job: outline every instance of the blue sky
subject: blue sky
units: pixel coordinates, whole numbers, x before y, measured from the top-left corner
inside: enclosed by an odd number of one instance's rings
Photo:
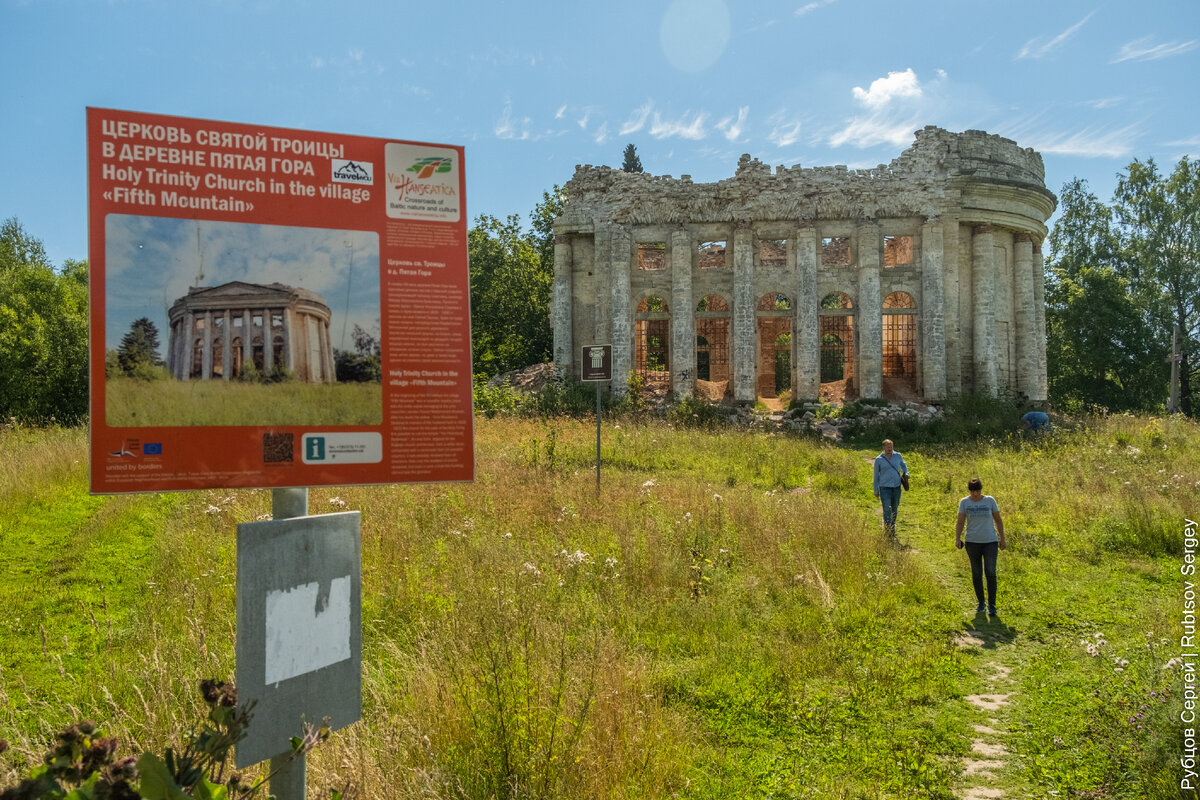
[[[1154,157],[1166,171],[1183,155],[1200,156],[1200,1],[1115,2],[942,0],[757,0],[607,0],[601,3],[511,1],[503,3],[321,2],[261,0],[0,0],[0,218],[16,216],[56,262],[86,256],[85,106],[91,106],[466,146],[467,216],[520,214],[524,221],[545,190],[570,179],[576,164],[620,164],[624,145],[635,143],[646,171],[714,182],[732,175],[740,154],[749,153],[769,164],[874,166],[896,157],[923,125],[996,132],[1042,152],[1052,192],[1074,176],[1085,178],[1102,200],[1110,197],[1118,175],[1132,159]]]

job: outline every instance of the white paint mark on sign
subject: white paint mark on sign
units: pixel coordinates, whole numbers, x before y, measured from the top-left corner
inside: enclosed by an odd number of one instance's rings
[[[321,596],[319,582],[308,583],[283,591],[270,591],[266,597],[266,640],[265,683],[269,685],[317,670],[350,658],[351,608],[351,575],[331,580],[328,596]]]

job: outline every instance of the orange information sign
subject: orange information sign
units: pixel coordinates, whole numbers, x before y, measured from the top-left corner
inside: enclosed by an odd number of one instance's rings
[[[94,493],[471,480],[474,472],[464,150],[456,146],[322,133],[91,108],[88,113],[91,398],[91,489]]]

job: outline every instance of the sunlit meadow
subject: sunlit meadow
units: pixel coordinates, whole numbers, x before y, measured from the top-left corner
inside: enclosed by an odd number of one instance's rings
[[[973,780],[963,772],[973,733],[968,695],[980,691],[995,658],[1012,667],[1016,700],[1001,715],[1011,756],[993,782],[1020,796],[1177,797],[1181,693],[1178,651],[1183,525],[1197,514],[1199,428],[1186,420],[1119,417],[1082,421],[1040,440],[1007,435],[969,445],[919,444],[916,430],[894,435],[915,477],[900,509],[901,550],[886,546],[869,484],[875,441],[843,447],[796,435],[685,429],[654,421],[605,420],[601,489],[595,487],[595,421],[481,418],[476,423],[477,480],[469,484],[329,488],[310,491],[310,513],[362,512],[364,716],[309,756],[310,792],[348,784],[362,797],[487,798],[953,797]],[[55,730],[80,718],[95,719],[133,750],[160,746],[198,718],[197,681],[234,676],[235,525],[270,513],[270,492],[259,490],[97,497],[86,494],[86,434],[83,430],[0,430],[0,735],[13,745],[0,759],[0,787],[34,764]],[[978,622],[965,561],[953,547],[954,509],[970,475],[980,475],[1004,513],[1010,546],[1000,557],[1001,620]]]

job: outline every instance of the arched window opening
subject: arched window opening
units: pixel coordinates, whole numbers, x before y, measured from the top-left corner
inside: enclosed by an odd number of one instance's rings
[[[775,368],[775,391],[777,396],[791,389],[791,355],[792,337],[790,333],[785,333],[777,337],[774,346]]]
[[[273,339],[272,360],[275,370],[283,370],[286,366],[284,355],[284,339],[282,335],[276,335]]]
[[[916,374],[916,306],[913,297],[905,292],[893,292],[884,299],[882,320],[883,336],[883,355],[882,374],[885,379],[901,380],[908,384],[910,389],[915,388]]]
[[[824,296],[819,305],[819,352],[820,392],[822,400],[842,400],[855,398],[856,394],[854,383],[854,307],[850,296],[843,292],[833,292]]]
[[[696,306],[697,354],[697,380],[719,383],[728,381],[730,376],[729,363],[730,307],[725,298],[716,294],[709,294],[700,299]],[[711,393],[721,397],[728,387],[716,387]]]
[[[758,395],[767,398],[774,398],[791,389],[791,319],[793,307],[792,301],[787,295],[777,292],[770,292],[760,298],[756,307],[758,338],[758,359],[756,381]],[[779,350],[782,341],[787,341],[783,352]]]
[[[729,312],[729,306],[726,300],[718,294],[711,294],[702,298],[697,305],[696,312]]]
[[[212,364],[211,375],[214,377],[223,377],[224,371],[224,356],[223,339],[215,338],[212,344]]]
[[[231,378],[237,378],[241,377],[243,369],[243,340],[239,337],[235,337],[231,343],[232,371]]]
[[[781,293],[768,293],[758,300],[757,311],[761,312],[784,311],[791,311],[793,308],[792,301],[785,295]]]
[[[646,379],[648,389],[657,388],[660,383],[665,387],[669,387],[670,367],[670,321],[668,305],[661,296],[651,295],[642,299],[637,306],[637,318],[635,324],[635,372]]]
[[[711,380],[711,353],[709,343],[706,337],[698,334],[696,344],[697,366],[697,379],[707,381]]]
[[[203,338],[199,337],[194,340],[192,351],[191,364],[189,376],[194,379],[199,379],[203,377],[203,364],[204,342]]]

